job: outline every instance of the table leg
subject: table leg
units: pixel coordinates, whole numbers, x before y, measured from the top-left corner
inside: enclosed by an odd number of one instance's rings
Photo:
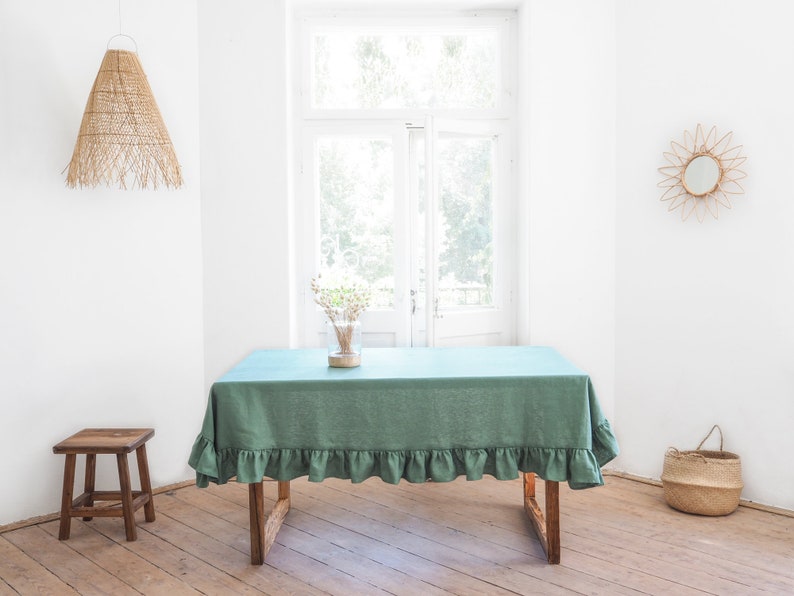
[[[265,522],[263,490],[263,481],[249,483],[249,504],[251,547],[251,564],[256,565],[262,565],[269,551],[273,544],[285,517],[290,507],[290,492],[289,481],[278,481],[278,498]]]
[[[560,564],[560,532],[559,483],[555,481],[544,481],[545,491],[546,513],[545,517],[536,500],[535,487],[535,473],[524,473],[524,508],[532,524],[550,564]]]
[[[263,483],[261,481],[249,484],[249,504],[250,526],[251,558],[251,563],[255,565],[262,565],[264,561],[263,549],[264,543],[264,518]]]

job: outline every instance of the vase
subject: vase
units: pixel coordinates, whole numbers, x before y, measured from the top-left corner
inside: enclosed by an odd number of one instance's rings
[[[327,326],[328,362],[330,367],[347,368],[358,367],[361,363],[361,328],[360,321],[328,321]]]

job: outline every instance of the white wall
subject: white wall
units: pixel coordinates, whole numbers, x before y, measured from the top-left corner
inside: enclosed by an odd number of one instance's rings
[[[529,156],[522,154],[520,174],[528,180],[528,194],[521,199],[528,202],[529,286],[529,338],[532,344],[552,345],[591,375],[603,409],[610,419],[614,418],[615,266],[615,76],[615,5],[613,0],[532,0],[520,14],[529,65],[522,103],[528,114],[528,125],[522,136]]]
[[[118,31],[117,3],[97,0],[0,0],[0,331],[0,449],[4,482],[0,484],[0,525],[59,510],[64,457],[52,455],[51,446],[80,428],[94,426],[152,426],[157,433],[148,446],[152,481],[157,487],[191,477],[186,460],[200,424],[203,400],[201,267],[196,32],[195,8],[190,0],[125,2],[124,30],[136,39],[141,60],[182,163],[186,186],[177,191],[67,190],[63,169],[70,160],[86,101],[110,37]],[[118,483],[114,458],[100,458],[98,482]]]
[[[791,429],[794,422],[794,244],[791,239],[794,214],[790,175],[794,161],[794,87],[790,73],[794,71],[793,4],[784,0],[669,0],[665,2],[618,0],[617,37],[618,72],[617,349],[617,387],[616,422],[623,452],[617,465],[638,475],[659,478],[666,447],[694,448],[715,422],[725,432],[725,448],[742,456],[745,487],[742,497],[794,510],[794,434]],[[693,130],[697,123],[732,132],[748,157],[746,193],[717,220],[681,222],[678,213],[668,213],[660,198],[658,171],[671,140],[681,140],[683,129]]]
[[[289,191],[288,178],[286,14],[284,0],[232,0],[221,2],[202,0],[198,1],[201,78],[202,218],[204,239],[205,361],[206,387],[254,348],[290,347]]]
[[[528,75],[519,97],[527,122],[518,165],[530,285],[522,322],[522,340],[554,345],[593,376],[603,406],[615,425],[623,452],[615,466],[636,474],[658,478],[666,446],[693,447],[715,421],[724,427],[728,447],[743,456],[747,498],[794,509],[794,478],[786,458],[791,449],[793,351],[794,247],[785,228],[794,215],[786,178],[794,152],[788,115],[794,93],[781,73],[793,71],[794,45],[785,27],[794,12],[783,0],[747,3],[736,0],[652,3],[627,0],[530,0],[520,3],[522,70]],[[52,455],[51,445],[83,425],[150,425],[158,429],[149,451],[155,485],[191,478],[185,462],[200,423],[209,383],[251,349],[289,345],[289,150],[286,36],[288,0],[125,2],[125,30],[133,36],[183,166],[187,185],[179,191],[66,190],[62,171],[70,157],[85,102],[108,38],[117,30],[116,4],[97,0],[0,0],[0,375],[4,388],[0,441],[5,478],[33,478],[37,490],[19,492],[17,482],[0,486],[0,524],[58,510],[63,458]],[[699,121],[735,131],[749,158],[747,194],[718,221],[682,223],[659,202],[657,167],[670,141]]]

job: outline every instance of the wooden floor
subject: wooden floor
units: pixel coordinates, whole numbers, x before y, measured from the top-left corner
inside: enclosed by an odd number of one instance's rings
[[[358,485],[335,480],[312,485],[303,479],[292,482],[292,508],[264,567],[249,564],[247,485],[229,484],[201,490],[191,486],[155,496],[157,521],[145,524],[142,509],[138,513],[138,542],[126,543],[121,518],[97,518],[90,522],[74,519],[70,541],[58,542],[58,522],[48,522],[0,534],[0,594],[251,594],[570,594],[794,594],[794,519],[743,507],[728,517],[710,518],[682,514],[668,508],[658,487],[610,476],[604,488],[573,492],[561,484],[562,565],[548,566],[523,511],[521,482],[480,481],[391,486],[374,479]],[[266,498],[275,498],[275,483],[266,484]]]

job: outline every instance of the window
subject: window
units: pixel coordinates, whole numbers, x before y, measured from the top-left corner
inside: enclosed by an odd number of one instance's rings
[[[322,345],[324,338],[323,314],[314,306],[308,284],[318,272],[326,279],[347,277],[368,283],[373,290],[373,304],[363,318],[364,345],[437,345],[513,343],[514,231],[511,225],[514,110],[512,99],[514,14],[402,18],[386,20],[363,16],[301,17],[296,38],[296,76],[301,84],[295,124],[300,163],[296,170],[297,269],[304,345]]]
[[[499,33],[494,27],[462,28],[438,26],[436,30],[416,31],[412,28],[384,27],[379,28],[350,26],[317,27],[311,35],[311,67],[310,96],[312,109],[424,109],[493,109],[497,105],[499,72],[497,62],[499,54]]]

